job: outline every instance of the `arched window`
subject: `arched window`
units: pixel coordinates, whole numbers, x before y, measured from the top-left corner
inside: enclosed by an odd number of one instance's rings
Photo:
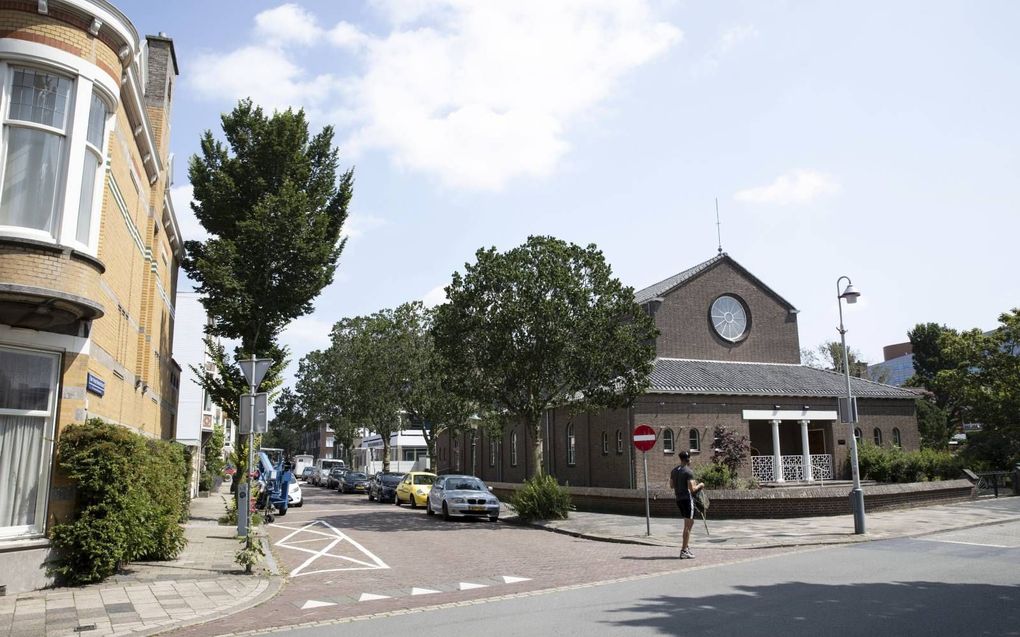
[[[566,429],[566,446],[567,462],[568,466],[574,466],[576,463],[576,441],[574,425],[573,424],[569,424]]]
[[[623,434],[621,430],[617,430],[616,435],[616,454],[623,454]]]
[[[517,467],[518,463],[518,438],[516,430],[511,433],[510,443],[511,447],[510,454],[511,466]]]
[[[675,452],[674,441],[674,432],[670,429],[664,429],[662,433],[662,444],[664,453],[671,454]]]
[[[700,433],[698,429],[692,428],[689,434],[689,448],[691,452],[699,452],[701,444],[700,437]]]
[[[488,438],[489,450],[489,463],[490,467],[495,467],[496,461],[496,441],[492,438]]]
[[[602,434],[602,455],[608,455],[609,451],[609,441],[608,432],[603,431]]]
[[[460,469],[461,460],[459,450],[460,452],[460,442],[458,438],[453,439],[453,462],[455,471]]]
[[[863,434],[861,429],[859,428],[855,428],[854,431],[854,436],[857,441],[858,444],[860,444],[862,440]]]
[[[876,427],[873,431],[873,438],[875,446],[882,446],[882,433],[880,428]]]
[[[901,447],[901,434],[899,428],[894,428],[892,432],[893,442],[894,446]]]

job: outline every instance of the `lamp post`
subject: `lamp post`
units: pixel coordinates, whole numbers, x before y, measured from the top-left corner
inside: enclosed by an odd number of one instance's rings
[[[854,287],[848,276],[841,276],[836,282],[840,322],[838,330],[840,334],[846,385],[846,404],[845,409],[841,410],[844,422],[849,423],[850,429],[851,467],[852,471],[853,486],[851,497],[854,519],[855,534],[864,534],[866,530],[863,492],[861,487],[855,426],[858,420],[856,405],[853,399],[851,386],[848,353],[845,336],[846,330],[843,323],[842,300],[849,304],[855,303],[860,294]],[[840,282],[845,279],[847,283],[844,289],[840,292]]]

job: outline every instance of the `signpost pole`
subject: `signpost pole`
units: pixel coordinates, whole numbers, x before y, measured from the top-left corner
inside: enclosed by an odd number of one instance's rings
[[[646,535],[651,537],[650,526],[650,507],[649,500],[648,477],[647,452],[642,452],[643,457],[644,473],[645,496],[646,512]]]

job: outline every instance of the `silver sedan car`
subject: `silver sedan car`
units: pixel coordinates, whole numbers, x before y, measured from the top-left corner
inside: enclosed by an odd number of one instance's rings
[[[447,521],[452,515],[473,516],[487,516],[490,521],[497,522],[500,511],[500,501],[478,477],[464,475],[445,475],[437,478],[429,493],[426,505],[426,515],[441,514]]]

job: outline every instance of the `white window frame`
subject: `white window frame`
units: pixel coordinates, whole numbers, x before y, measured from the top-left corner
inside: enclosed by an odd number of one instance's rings
[[[0,527],[0,541],[21,540],[45,536],[48,511],[51,472],[53,461],[53,441],[55,436],[57,397],[60,391],[61,363],[61,354],[57,352],[7,345],[0,342],[0,348],[13,351],[48,357],[54,361],[51,379],[51,390],[47,405],[47,410],[34,410],[0,409],[0,415],[26,416],[46,418],[43,428],[42,458],[40,465],[39,485],[36,503],[36,518],[34,524],[14,527]]]
[[[892,433],[892,438],[894,446],[898,447],[898,448],[902,447],[902,442],[901,433],[899,428],[893,428]]]
[[[623,453],[623,435],[622,430],[617,430],[616,435],[616,453],[619,455]]]
[[[701,450],[701,435],[699,430],[695,428],[691,428],[689,435],[689,451],[692,452],[699,453]]]
[[[604,431],[602,433],[602,455],[609,455],[609,441],[608,432]]]
[[[883,437],[882,430],[878,427],[873,428],[873,441],[876,446],[881,446],[883,442]]]
[[[662,438],[663,452],[666,454],[671,454],[675,452],[675,442],[674,433],[671,429],[667,428],[662,431]]]
[[[572,423],[567,426],[566,433],[566,438],[567,466],[576,466],[576,438],[574,424]]]
[[[515,468],[518,464],[518,438],[516,430],[511,432],[510,440],[511,442],[511,466]]]
[[[68,247],[93,256],[97,255],[103,196],[105,189],[109,140],[115,125],[119,103],[120,85],[99,67],[75,55],[43,44],[6,38],[0,40],[0,116],[3,122],[3,132],[0,141],[0,172],[5,167],[7,151],[7,122],[13,73],[11,67],[20,67],[63,76],[72,82],[60,171],[57,186],[53,233],[19,226],[0,226],[0,235],[25,238]],[[104,101],[108,110],[103,134],[102,155],[94,191],[88,243],[77,241],[78,211],[86,151],[86,142],[91,99],[94,92]],[[37,129],[51,132],[50,127],[35,125]],[[0,193],[4,177],[0,174]]]
[[[488,441],[489,453],[489,467],[496,467],[497,452],[495,439],[491,437],[487,437]]]

